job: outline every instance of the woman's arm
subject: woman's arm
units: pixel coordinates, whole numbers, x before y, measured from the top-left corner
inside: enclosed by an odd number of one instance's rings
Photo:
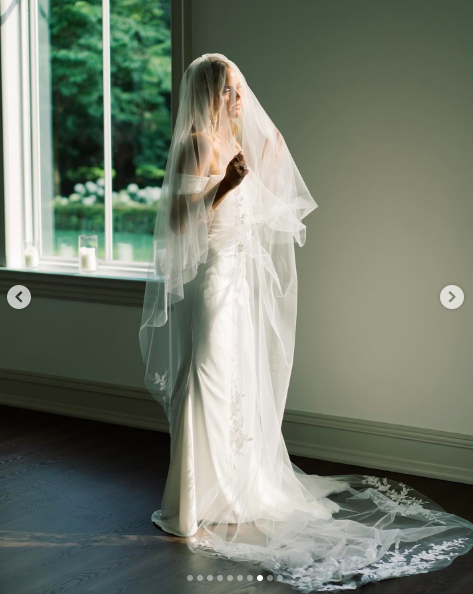
[[[213,144],[211,138],[203,134],[193,134],[188,137],[179,156],[178,174],[185,174],[203,177],[209,169],[213,151]],[[198,192],[194,194],[179,194],[180,187],[173,189],[177,192],[171,196],[170,215],[170,223],[173,233],[179,235],[187,232],[187,222],[189,215],[189,211],[193,204],[201,200],[202,192]],[[212,187],[204,196],[204,200],[208,199],[209,193],[216,190]]]
[[[214,183],[202,196],[202,191],[194,194],[174,194],[171,206],[171,228],[175,234],[184,234],[187,230],[186,222],[193,204],[203,202],[206,206],[210,203],[214,211],[235,186],[229,173],[229,169],[244,162],[244,157],[239,154],[229,163],[225,176],[220,181],[217,188]],[[185,146],[180,157],[178,172],[202,177],[209,171],[213,150],[213,143],[211,138],[203,134],[191,136]]]
[[[232,189],[227,182],[225,177],[219,182],[217,190],[213,184],[202,196],[202,192],[191,194],[185,194],[175,195],[171,208],[171,225],[172,229],[175,234],[184,234],[187,230],[186,222],[188,215],[188,209],[194,203],[202,201],[205,205],[212,201],[211,207],[215,210],[225,197]]]
[[[226,195],[231,189],[228,184],[226,179],[224,176],[220,182],[218,189],[213,200],[212,207],[214,209],[222,202]]]

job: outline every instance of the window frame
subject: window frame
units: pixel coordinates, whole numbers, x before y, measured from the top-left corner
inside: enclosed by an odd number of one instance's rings
[[[40,268],[36,270],[26,269],[23,265],[23,247],[26,234],[30,236],[34,224],[36,238],[40,239],[41,227],[39,223],[40,195],[40,171],[35,171],[39,162],[39,129],[37,65],[38,61],[37,36],[37,15],[38,3],[33,0],[10,5],[10,12],[5,11],[5,1],[1,0],[2,13],[7,16],[0,33],[0,128],[2,143],[0,155],[0,284],[7,292],[9,283],[33,285],[42,297],[71,298],[66,291],[58,291],[58,282],[74,285],[75,293],[80,300],[117,303],[116,289],[124,283],[142,293],[148,272],[148,263],[127,263],[99,260],[99,270],[94,274],[79,273],[77,258],[66,258],[58,256],[40,256]],[[192,0],[171,0],[171,65],[172,71],[171,116],[173,130],[176,121],[179,98],[179,85],[186,67],[192,60]],[[113,248],[111,229],[112,222],[111,183],[112,150],[111,141],[110,87],[106,83],[110,73],[109,36],[109,0],[103,0],[103,39],[108,51],[104,51],[104,112],[105,210],[105,258],[110,260]],[[123,296],[123,303],[137,304],[136,299],[130,299],[129,291]],[[95,282],[101,291],[89,291]],[[107,300],[105,289],[110,286],[110,295]],[[76,293],[81,286],[84,294]]]

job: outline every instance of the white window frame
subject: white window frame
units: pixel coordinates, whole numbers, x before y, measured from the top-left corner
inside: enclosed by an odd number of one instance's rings
[[[24,241],[34,236],[41,243],[41,198],[40,194],[41,178],[39,151],[39,117],[38,44],[37,35],[38,13],[38,0],[25,0],[19,3],[12,3],[8,0],[0,0],[1,14],[5,16],[1,32],[3,124],[5,225],[4,233],[5,241],[6,266],[0,270],[25,271],[31,279],[31,269],[24,269],[23,258]],[[135,262],[125,263],[111,260],[113,249],[112,222],[112,162],[110,84],[110,9],[109,0],[102,0],[103,10],[103,46],[104,124],[105,206],[105,260],[99,259],[98,277],[146,279],[149,262]],[[179,85],[184,71],[191,60],[191,0],[171,0],[172,95],[172,127],[176,121]],[[69,274],[79,275],[77,258],[66,258],[58,256],[45,256],[40,253],[40,273]]]

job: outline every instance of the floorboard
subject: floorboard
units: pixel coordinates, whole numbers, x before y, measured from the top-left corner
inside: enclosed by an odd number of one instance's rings
[[[222,594],[228,592],[243,594],[289,594],[296,591],[287,585],[266,580],[271,575],[254,566],[195,555],[189,550],[184,539],[168,535],[152,524],[150,516],[160,505],[168,470],[170,439],[168,434],[11,407],[2,405],[0,425],[0,593],[5,594],[188,594]],[[343,474],[368,474],[402,481],[439,503],[445,510],[473,521],[473,486],[404,474],[291,456],[294,463],[308,474],[332,475]],[[392,579],[364,586],[361,590],[365,594],[473,594],[473,551],[458,558],[446,569],[410,577]],[[257,575],[263,576],[263,581],[257,581]]]

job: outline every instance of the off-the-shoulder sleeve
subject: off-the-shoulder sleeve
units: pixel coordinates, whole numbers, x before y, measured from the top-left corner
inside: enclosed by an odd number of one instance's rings
[[[195,194],[201,192],[205,188],[209,181],[209,177],[203,176],[194,175],[185,173],[177,174],[178,180],[179,194]]]

